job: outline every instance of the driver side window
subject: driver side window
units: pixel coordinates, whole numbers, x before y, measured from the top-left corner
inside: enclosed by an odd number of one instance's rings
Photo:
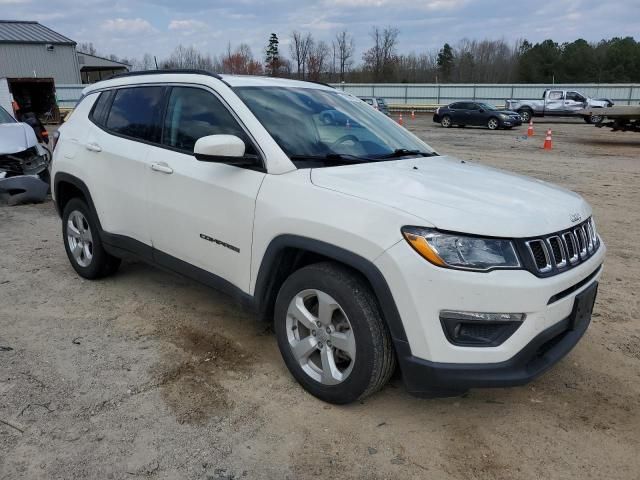
[[[208,135],[221,134],[235,135],[244,141],[246,148],[246,153],[251,154],[255,152],[244,131],[220,100],[211,93],[199,88],[183,87],[173,87],[169,99],[164,124],[162,139],[162,144],[192,154],[195,144],[198,139]]]

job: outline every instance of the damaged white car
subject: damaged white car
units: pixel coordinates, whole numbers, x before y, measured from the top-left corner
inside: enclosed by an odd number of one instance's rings
[[[51,155],[48,149],[39,143],[35,131],[29,124],[18,122],[5,110],[0,106],[0,197],[5,197],[9,204],[13,204],[44,201],[49,188],[50,179],[49,170]]]

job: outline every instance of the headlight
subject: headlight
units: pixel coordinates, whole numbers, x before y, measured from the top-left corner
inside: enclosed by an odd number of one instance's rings
[[[512,241],[501,239],[483,238],[452,233],[445,233],[429,228],[407,226],[402,229],[403,236],[411,246],[424,258],[433,264],[438,266],[464,270],[483,271],[502,268],[519,268],[520,264]]]
[[[506,114],[500,114],[500,117],[504,120],[508,120],[510,117]]]

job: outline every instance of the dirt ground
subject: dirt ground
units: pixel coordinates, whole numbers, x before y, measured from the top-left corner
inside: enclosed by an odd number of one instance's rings
[[[530,175],[578,191],[593,205],[598,227],[609,249],[592,325],[579,345],[560,364],[532,384],[520,388],[475,390],[460,398],[426,400],[408,396],[398,378],[379,393],[361,403],[343,407],[325,405],[303,391],[284,368],[273,333],[225,297],[206,288],[139,263],[126,262],[116,276],[95,283],[81,279],[69,266],[62,243],[59,220],[51,203],[0,208],[0,479],[242,479],[284,478],[451,479],[636,479],[640,478],[640,331],[638,239],[640,235],[640,135],[600,130],[576,121],[538,121],[534,139],[522,138],[527,130],[489,132],[483,129],[441,129],[427,116],[404,123],[440,152]],[[542,151],[543,130],[553,128],[554,151]]]

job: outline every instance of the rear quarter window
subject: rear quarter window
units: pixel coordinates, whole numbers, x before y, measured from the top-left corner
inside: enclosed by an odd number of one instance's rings
[[[116,90],[106,122],[106,128],[114,133],[150,142],[159,142],[161,129],[160,120],[164,95],[165,87],[135,87]]]
[[[101,126],[105,125],[109,107],[113,96],[114,91],[107,91],[99,94],[98,100],[95,103],[90,113],[89,118],[95,123]]]

